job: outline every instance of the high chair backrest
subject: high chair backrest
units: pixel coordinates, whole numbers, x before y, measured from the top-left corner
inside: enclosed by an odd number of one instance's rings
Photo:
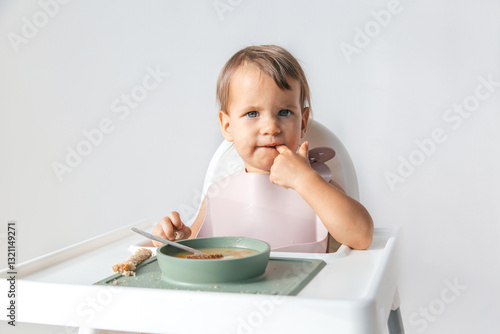
[[[333,148],[336,153],[334,158],[326,162],[332,173],[332,179],[341,186],[350,197],[359,200],[359,194],[357,178],[353,163],[347,151],[341,141],[328,129],[317,121],[310,118],[305,138],[301,141],[309,141],[311,149],[316,147],[325,146]],[[209,165],[204,182],[203,192],[204,196],[209,186],[240,169],[244,168],[243,162],[232,143],[224,140],[220,145],[213,156]]]
[[[302,141],[309,141],[310,143],[309,147],[312,148],[323,146],[331,147],[335,150],[336,154],[334,158],[326,162],[326,163],[332,172],[332,179],[341,186],[342,186],[348,196],[359,201],[359,191],[356,173],[352,160],[346,149],[338,137],[322,124],[310,118],[308,125],[306,135]]]

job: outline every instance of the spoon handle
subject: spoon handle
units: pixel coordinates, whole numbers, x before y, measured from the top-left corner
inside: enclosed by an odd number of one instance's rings
[[[146,237],[150,239],[164,243],[180,249],[198,254],[205,254],[205,253],[187,246],[158,237],[151,234],[142,230],[138,229],[134,227],[132,230],[133,231]]]

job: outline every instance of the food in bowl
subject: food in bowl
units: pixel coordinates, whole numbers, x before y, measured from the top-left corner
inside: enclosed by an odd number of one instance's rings
[[[240,258],[258,253],[258,251],[252,249],[237,247],[213,247],[209,248],[203,248],[198,250],[205,253],[209,255],[223,255],[219,257],[205,257],[200,254],[195,254],[191,252],[186,251],[182,251],[171,255],[175,257],[192,259],[217,258],[227,259]]]

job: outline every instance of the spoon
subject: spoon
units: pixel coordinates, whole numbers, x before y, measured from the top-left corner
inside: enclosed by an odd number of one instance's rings
[[[195,255],[188,255],[187,258],[198,259],[215,259],[223,257],[222,254],[208,254],[190,247],[183,245],[179,243],[170,241],[153,235],[149,233],[134,227],[131,230],[148,238],[157,241],[161,242],[180,249],[190,252],[195,253]]]

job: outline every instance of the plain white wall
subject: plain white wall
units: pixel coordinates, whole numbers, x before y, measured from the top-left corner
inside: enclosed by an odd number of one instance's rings
[[[275,43],[285,47],[303,63],[312,91],[314,117],[332,129],[348,148],[357,170],[362,203],[370,210],[377,227],[401,226],[404,234],[400,288],[402,311],[407,333],[494,333],[500,331],[498,320],[500,289],[499,237],[500,159],[499,69],[500,5],[495,1],[278,1],[69,1],[40,0],[28,2],[0,1],[0,196],[1,248],[5,248],[6,224],[9,219],[18,221],[18,261],[24,261],[144,218],[158,220],[172,210],[183,208],[187,220],[195,207],[208,161],[221,139],[218,129],[215,100],[215,83],[221,66],[235,52],[246,45]],[[78,148],[87,154],[59,179],[53,169],[54,162],[64,164],[69,150]],[[20,324],[16,332],[63,333],[65,328]],[[96,144],[86,148],[84,130],[95,134]],[[139,100],[133,108],[120,101],[132,93]],[[145,91],[143,80],[151,72],[157,71],[157,81],[148,78]],[[91,130],[100,126],[109,132],[100,137]],[[6,256],[0,256],[0,267],[6,266]]]

